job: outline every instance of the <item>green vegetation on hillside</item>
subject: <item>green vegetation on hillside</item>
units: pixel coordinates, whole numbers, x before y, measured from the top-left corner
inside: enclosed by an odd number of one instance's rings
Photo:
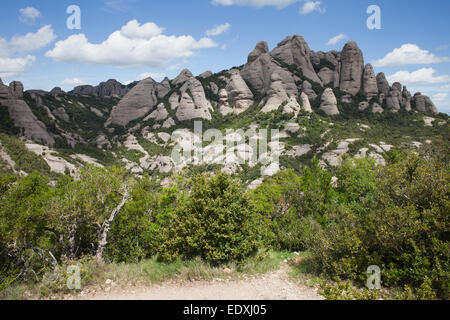
[[[140,263],[149,259],[172,263],[176,261],[197,261],[214,266],[232,263],[245,264],[262,250],[308,251],[300,263],[308,265],[308,271],[322,279],[322,292],[329,298],[397,298],[448,299],[450,209],[448,151],[437,146],[418,154],[394,151],[389,155],[386,167],[376,167],[370,159],[347,160],[332,173],[321,168],[316,161],[296,174],[292,170],[282,171],[254,190],[246,191],[240,182],[222,173],[197,175],[190,179],[182,175],[168,188],[161,189],[149,176],[138,180],[121,169],[85,167],[76,181],[66,176],[51,187],[46,177],[37,172],[21,179],[7,174],[0,177],[0,269],[1,289],[7,289],[20,283],[38,283],[67,264],[113,262]],[[370,292],[362,288],[367,278],[366,269],[371,265],[378,265],[382,271],[383,290]],[[46,288],[58,291],[64,283],[53,283]]]

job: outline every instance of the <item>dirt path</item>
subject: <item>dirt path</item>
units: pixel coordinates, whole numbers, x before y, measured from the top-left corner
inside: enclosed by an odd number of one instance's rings
[[[210,281],[205,281],[185,282],[176,284],[169,283],[147,287],[124,289],[115,288],[114,286],[106,288],[106,291],[91,293],[84,293],[74,298],[84,300],[321,300],[324,298],[317,294],[317,289],[296,284],[290,280],[287,273],[288,267],[283,265],[280,270],[263,275],[237,280],[227,280],[217,279]]]

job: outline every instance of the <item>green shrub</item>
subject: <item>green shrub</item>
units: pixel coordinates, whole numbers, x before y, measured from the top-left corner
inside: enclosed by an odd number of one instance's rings
[[[263,238],[266,232],[267,223],[263,216],[256,212],[251,202],[238,181],[221,172],[212,178],[205,175],[196,176],[193,180],[189,195],[175,195],[176,190],[171,190],[172,194],[165,196],[176,201],[176,207],[170,210],[166,210],[156,218],[161,227],[158,252],[162,259],[171,259],[181,256],[189,257],[200,256],[207,261],[215,264],[231,261],[241,261],[256,252],[258,248],[264,245]]]
[[[358,203],[345,201],[338,206],[330,209],[326,215],[326,225],[316,225],[317,230],[308,241],[307,246],[312,252],[317,270],[327,275],[351,279],[364,283],[366,277],[365,272],[369,265],[379,265],[382,271],[382,282],[384,286],[399,287],[407,285],[418,289],[418,296],[428,298],[435,294],[442,298],[448,298],[449,270],[449,248],[448,244],[450,204],[448,190],[450,177],[447,164],[432,159],[426,160],[414,154],[410,154],[398,162],[379,169],[376,179],[377,190],[369,192],[358,199]],[[350,191],[343,199],[354,199],[355,192],[352,188],[346,188],[340,192]]]

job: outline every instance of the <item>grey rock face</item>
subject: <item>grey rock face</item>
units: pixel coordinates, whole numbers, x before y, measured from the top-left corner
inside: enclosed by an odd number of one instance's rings
[[[0,83],[0,101],[6,102],[4,101],[9,99],[10,90],[8,86],[4,85],[2,84],[4,83]]]
[[[113,79],[108,80],[108,81],[100,83],[97,87],[94,88],[94,94],[100,97],[121,97],[125,95],[125,94],[129,92],[128,88],[117,81]]]
[[[63,94],[65,93],[60,87],[57,87],[53,88],[50,92],[50,94],[55,95]]]
[[[69,94],[78,95],[95,95],[95,88],[91,85],[81,85],[83,86],[79,86],[75,87],[72,91],[69,91]]]
[[[70,120],[70,118],[63,107],[61,107],[53,111],[53,114],[58,118],[66,122],[69,122]]]
[[[78,95],[90,95],[102,97],[122,97],[130,91],[130,88],[121,84],[121,83],[113,79],[101,83],[97,86],[85,85],[75,87],[72,91],[69,91],[69,94]]]
[[[411,93],[407,90],[406,86],[403,87],[402,96],[402,107],[404,107],[406,111],[410,112],[412,108],[411,104],[412,98]]]
[[[341,55],[340,89],[343,91],[348,93],[352,95],[356,95],[360,91],[362,87],[362,79],[364,66],[364,62],[363,55],[356,43],[352,41],[345,45]]]
[[[23,130],[23,135],[27,138],[42,143],[52,145],[55,141],[48,131],[44,124],[36,118],[29,107],[26,102],[22,100],[23,96],[23,87],[22,83],[14,81],[8,87],[0,83],[0,103],[4,106],[8,107],[8,112],[15,125]]]
[[[283,113],[294,113],[298,114],[300,110],[300,106],[297,101],[295,96],[288,95],[284,88],[282,84],[281,78],[278,73],[273,73],[271,77],[272,83],[264,106],[261,111],[267,113],[276,110],[285,102]]]
[[[220,113],[225,116],[226,115],[233,113],[233,108],[229,105],[228,98],[228,93],[226,89],[221,89],[218,94],[219,96],[219,102],[218,104]]]
[[[416,109],[421,112],[427,113],[438,114],[438,111],[434,104],[428,96],[422,95],[421,93],[417,93],[414,95],[415,107]]]
[[[157,84],[156,87],[157,95],[160,99],[164,97],[170,92],[171,88],[170,82],[168,78],[166,76],[162,82]]]
[[[181,94],[181,98],[179,98],[178,103],[176,114],[178,120],[183,121],[199,118],[207,120],[211,120],[211,115],[210,113],[213,109],[210,103],[206,98],[204,90],[200,82],[194,77],[190,77],[183,85],[180,90]]]
[[[359,111],[363,111],[367,109],[368,107],[369,109],[369,103],[366,101],[364,101],[360,103],[359,106]]]
[[[371,64],[367,64],[365,67],[363,77],[363,90],[369,100],[374,97],[378,96],[378,90],[377,81],[373,68]]]
[[[181,71],[181,72],[176,78],[172,80],[172,85],[175,86],[179,84],[183,84],[184,83],[191,78],[193,78],[194,77],[192,73],[187,69],[185,69]]]
[[[213,75],[213,73],[212,72],[208,70],[209,71],[206,71],[203,73],[199,75],[199,77],[205,79]]]
[[[308,45],[302,36],[298,35],[289,36],[279,43],[276,48],[272,50],[271,55],[275,58],[280,60],[289,65],[297,65],[302,71],[304,76],[317,83],[322,84],[321,80],[317,75],[311,62],[311,51]]]
[[[323,67],[325,68],[322,68],[318,74],[318,75],[322,81],[323,85],[327,85],[331,83],[334,83],[335,79],[335,71],[332,70],[327,67]]]
[[[317,97],[317,95],[313,89],[311,84],[309,81],[305,80],[302,85],[302,92],[303,92],[312,100],[316,99]]]
[[[400,110],[402,102],[402,87],[400,83],[397,82],[393,84],[391,91],[387,94],[386,98],[387,108],[394,112],[398,112]]]
[[[388,82],[386,78],[384,73],[378,73],[376,77],[377,81],[378,92],[381,94],[387,95],[389,93],[390,89],[389,83]]]
[[[324,111],[327,115],[336,115],[340,114],[340,113],[337,107],[337,100],[332,89],[330,88],[326,88],[322,96],[320,109]]]
[[[377,103],[373,103],[372,106],[372,113],[383,113],[384,111],[384,110],[381,106],[381,105]]]
[[[255,49],[249,54],[247,63],[241,71],[241,76],[256,90],[260,93],[265,94],[270,89],[271,81],[270,82],[271,76],[274,72],[278,73],[282,80],[283,86],[287,92],[294,95],[298,95],[298,90],[294,78],[290,72],[280,67],[280,65],[276,63],[268,52],[268,48],[267,43],[261,42],[257,44]]]
[[[105,125],[108,126],[111,124],[125,126],[130,122],[144,116],[146,114],[155,106],[157,101],[156,94],[156,83],[152,78],[148,78],[141,81],[121,99],[119,103],[112,109],[110,117]]]
[[[302,109],[307,112],[312,113],[313,111],[310,102],[309,98],[303,91],[300,97],[302,102]]]
[[[17,81],[14,81],[10,83],[10,98],[13,99],[21,99],[23,98],[23,94],[24,88],[22,83]]]
[[[209,86],[211,90],[214,94],[218,94],[219,93],[219,89],[217,85],[213,82],[212,81],[209,85]]]
[[[393,90],[397,90],[395,91],[401,92],[402,90],[402,86],[399,82],[395,82],[394,84],[393,82],[392,89]]]
[[[154,111],[147,117],[143,120],[153,119],[156,121],[161,121],[167,119],[168,115],[169,115],[163,103],[160,103]]]
[[[253,103],[254,96],[250,90],[242,77],[238,69],[234,69],[229,71],[229,73],[231,76],[227,84],[226,89],[228,97],[231,98],[233,105],[233,113],[238,114],[242,113],[250,107]]]

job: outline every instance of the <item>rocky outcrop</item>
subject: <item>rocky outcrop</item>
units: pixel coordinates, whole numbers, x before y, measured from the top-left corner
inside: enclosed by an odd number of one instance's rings
[[[157,104],[156,91],[156,83],[152,78],[148,78],[141,81],[121,99],[119,103],[112,109],[111,114],[105,126],[109,126],[111,124],[116,125],[125,126],[130,122],[144,116],[146,114]]]
[[[362,101],[364,102],[360,102],[359,107],[359,111],[363,111],[367,109],[368,107],[369,109],[369,103],[366,101]]]
[[[130,90],[130,86],[126,86],[122,84],[116,80],[111,79],[103,83],[102,81],[98,86],[87,85],[77,86],[73,90],[68,92],[69,94],[76,95],[90,95],[102,97],[121,97],[127,94]]]
[[[197,79],[192,76],[184,82],[183,86],[180,88],[181,96],[178,101],[174,100],[173,102],[177,104],[176,110],[176,116],[178,120],[183,121],[199,118],[207,120],[211,120],[211,113],[209,112],[213,110],[210,102],[206,98],[204,90],[201,83]]]
[[[230,107],[228,99],[228,93],[226,89],[221,89],[218,94],[219,96],[219,104],[218,102],[219,111],[221,114],[225,116],[233,113],[233,109]]]
[[[169,118],[163,123],[162,128],[170,128],[176,125],[175,120],[174,122],[173,118]]]
[[[94,86],[90,85],[82,85],[76,87],[71,91],[67,92],[70,94],[77,95],[95,95],[95,90]]]
[[[113,147],[108,139],[105,134],[101,133],[100,135],[96,137],[94,141],[96,144],[98,148],[105,149],[110,149]]]
[[[337,100],[332,89],[330,88],[326,88],[322,95],[320,109],[326,113],[327,115],[331,116],[340,114],[340,113],[337,107]]]
[[[117,81],[113,79],[101,83],[96,87],[94,89],[94,94],[100,97],[121,97],[128,93],[129,92],[129,88],[128,88]]]
[[[205,79],[212,76],[213,75],[212,71],[208,70],[209,71],[206,71],[202,73],[197,77],[199,77],[203,79]]]
[[[352,95],[356,95],[360,91],[362,87],[362,81],[364,66],[364,62],[363,55],[361,51],[355,42],[351,41],[345,45],[341,54],[340,88],[341,90],[348,93]]]
[[[323,85],[327,85],[331,83],[335,84],[334,83],[335,79],[335,71],[332,70],[327,67],[323,67],[319,72],[318,75],[322,81]]]
[[[60,87],[57,87],[53,88],[50,92],[50,94],[55,95],[63,94],[65,93]]]
[[[160,83],[159,83],[156,85],[157,97],[161,99],[167,95],[170,92],[171,88],[170,82],[168,78],[167,77]]]
[[[378,96],[378,90],[377,81],[373,68],[371,64],[367,64],[364,69],[363,78],[363,91],[366,95],[368,100],[372,99],[374,97]]]
[[[53,111],[53,114],[58,118],[63,121],[68,122],[70,121],[70,118],[63,107],[61,107]]]
[[[22,134],[27,138],[37,142],[52,145],[55,141],[52,135],[47,130],[46,126],[40,121],[37,118],[32,112],[30,108],[23,99],[23,86],[21,82],[14,81],[8,87],[0,83],[0,104],[4,106],[8,107],[8,112],[16,127],[22,128]]]
[[[226,87],[227,94],[227,98],[230,98],[232,102],[232,112],[235,114],[239,114],[247,110],[253,103],[254,96],[250,90],[242,77],[238,69],[233,69],[227,73],[231,74]],[[220,97],[220,91],[219,94]]]
[[[286,64],[291,65],[297,65],[301,69],[304,76],[309,79],[322,85],[322,82],[317,75],[311,62],[311,51],[308,45],[302,36],[298,35],[293,36],[289,36],[279,43],[276,48],[272,50],[271,55],[275,58],[280,60]]]
[[[317,94],[316,93],[313,89],[311,84],[309,81],[305,80],[302,85],[302,92],[306,94],[309,98],[309,99],[313,100],[317,98]]]
[[[311,60],[316,70],[320,68],[320,70],[318,74],[322,81],[324,86],[325,85],[332,83],[335,87],[339,87],[340,83],[341,56],[341,52],[335,51],[326,52],[322,52],[320,51],[316,53],[312,52],[311,55]],[[323,67],[324,62],[329,66]],[[324,83],[325,79],[328,83]],[[327,81],[333,80],[330,82]]]
[[[278,73],[273,73],[271,77],[272,84],[271,84],[267,99],[264,106],[261,111],[267,113],[276,110],[284,103],[283,113],[293,113],[297,114],[300,110],[300,106],[297,101],[295,96],[289,95],[285,90],[282,84],[281,78]]]
[[[387,94],[386,99],[387,108],[393,112],[398,112],[401,108],[402,96],[401,89],[402,87],[400,83],[394,83],[390,92]]]
[[[156,121],[161,121],[167,119],[167,118],[169,114],[166,109],[164,104],[162,103],[160,103],[154,111],[148,116],[143,120],[146,121],[150,119],[154,119]]]
[[[401,104],[404,109],[409,112],[410,111],[412,110],[412,106],[411,104],[412,98],[411,93],[407,90],[406,86],[403,87],[402,96],[402,102]]]
[[[378,73],[376,77],[377,82],[378,92],[381,94],[387,95],[389,93],[390,89],[389,83],[388,82],[384,73]]]
[[[373,103],[372,106],[372,113],[383,113],[384,111],[384,110],[381,106],[381,105],[377,103]]]
[[[274,72],[278,73],[282,80],[283,87],[289,94],[298,95],[298,90],[293,75],[288,71],[284,69],[277,63],[273,59],[269,52],[267,42],[259,42],[253,51],[249,54],[247,63],[241,71],[242,77],[256,90],[260,93],[266,94],[270,88],[271,82],[271,76]]]
[[[187,69],[185,69],[180,72],[180,73],[176,78],[172,80],[172,85],[175,86],[185,83],[188,80],[194,77],[192,73]]]
[[[439,113],[437,109],[434,104],[428,96],[423,95],[419,92],[414,95],[414,99],[415,109],[421,112],[428,113],[437,114]]]
[[[302,104],[302,110],[303,110],[307,112],[312,113],[313,111],[310,102],[309,98],[303,91],[300,97]]]

